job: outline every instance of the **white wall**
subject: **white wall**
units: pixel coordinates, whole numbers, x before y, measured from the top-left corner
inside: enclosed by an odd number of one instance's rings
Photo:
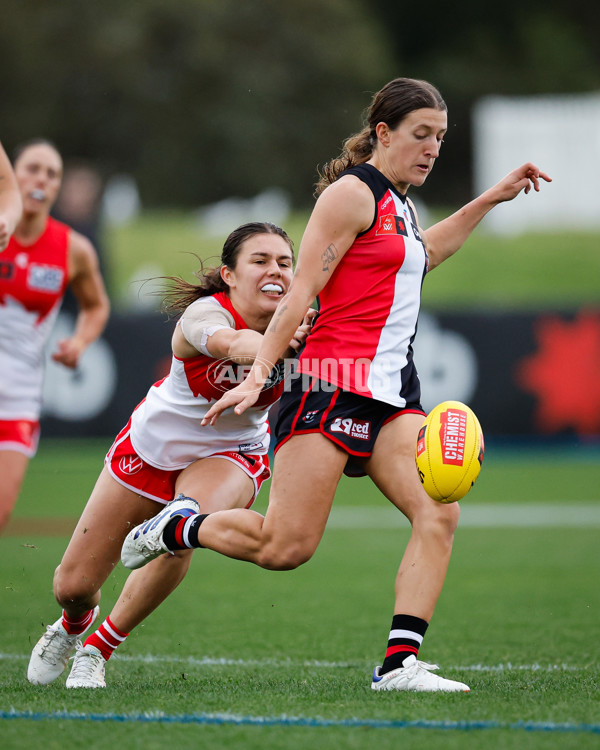
[[[520,195],[512,202],[498,206],[485,218],[481,226],[484,231],[509,234],[550,229],[596,229],[600,227],[600,92],[581,95],[508,98],[495,96],[481,99],[473,110],[474,159],[474,177],[476,195],[488,188],[521,163],[532,161],[553,178],[552,184],[543,183],[539,194]]]

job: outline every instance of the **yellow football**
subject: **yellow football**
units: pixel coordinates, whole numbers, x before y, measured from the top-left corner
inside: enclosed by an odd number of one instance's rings
[[[446,401],[434,407],[425,419],[419,432],[416,449],[416,461],[419,477],[428,495],[433,499],[442,503],[452,503],[464,497],[473,485],[480,472],[484,454],[484,439],[480,424],[474,412],[466,405],[457,401]]]

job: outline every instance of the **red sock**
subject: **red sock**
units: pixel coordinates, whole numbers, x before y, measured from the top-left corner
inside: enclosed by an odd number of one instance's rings
[[[94,609],[91,609],[81,617],[77,618],[69,618],[64,610],[62,613],[62,625],[69,635],[78,635],[83,633],[90,625],[93,619]]]
[[[101,653],[104,659],[108,660],[116,648],[123,643],[129,634],[121,631],[111,622],[110,617],[107,617],[97,630],[86,639],[84,646],[91,645],[98,649]]]

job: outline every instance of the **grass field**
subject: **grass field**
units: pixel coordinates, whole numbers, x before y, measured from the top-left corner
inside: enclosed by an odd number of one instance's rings
[[[463,516],[446,585],[420,656],[442,666],[443,674],[469,683],[469,695],[379,694],[370,690],[370,672],[382,658],[392,613],[392,589],[396,566],[408,537],[408,529],[366,480],[346,480],[341,486],[326,535],[314,559],[294,572],[272,573],[204,551],[197,552],[189,576],[166,604],[133,633],[108,666],[106,691],[65,691],[64,676],[48,687],[33,687],[24,678],[31,646],[59,613],[51,593],[52,572],[66,546],[68,526],[73,524],[95,480],[108,441],[73,442],[45,440],[32,463],[10,533],[2,538],[0,613],[3,637],[0,659],[0,734],[2,747],[163,748],[167,743],[182,748],[304,748],[308,747],[463,748],[596,748],[600,746],[600,601],[600,457],[596,449],[511,452],[489,445],[482,474],[474,490],[461,502]],[[126,575],[121,565],[104,587],[103,613],[107,615]],[[266,492],[257,507],[265,507]]]
[[[599,235],[592,233],[539,233],[510,237],[490,236],[481,229],[474,232],[460,252],[427,279],[423,289],[423,304],[428,309],[516,308],[523,309],[552,308],[576,309],[583,305],[598,305],[599,299],[597,280],[600,276]],[[140,284],[131,284],[131,279],[141,280],[159,274],[178,274],[189,280],[198,263],[189,253],[195,253],[204,258],[218,258],[224,238],[208,238],[190,215],[179,212],[147,212],[130,224],[110,229],[106,234],[105,245],[110,262],[112,294],[117,306],[125,307],[140,290]],[[298,249],[308,215],[304,214],[293,214],[284,225]],[[451,209],[439,213],[442,217],[451,213]],[[571,257],[577,257],[577,263],[568,262]]]

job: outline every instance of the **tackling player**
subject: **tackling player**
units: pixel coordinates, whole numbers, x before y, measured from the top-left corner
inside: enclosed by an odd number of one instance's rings
[[[186,496],[197,497],[203,513],[232,508],[249,508],[263,483],[270,476],[268,408],[277,401],[283,388],[282,365],[276,367],[254,406],[242,415],[229,414],[218,426],[202,430],[200,423],[210,405],[226,390],[241,382],[258,351],[265,331],[281,298],[288,290],[292,277],[293,253],[291,241],[283,230],[270,223],[249,223],[238,228],[225,240],[220,267],[199,274],[199,285],[171,278],[172,288],[166,299],[171,310],[182,313],[172,337],[173,358],[169,375],[152,387],[108,452],[105,465],[54,577],[54,595],[64,611],[33,648],[27,678],[34,684],[49,684],[63,672],[72,653],[77,650],[66,688],[97,688],[105,686],[105,664],[116,647],[123,642],[131,630],[161,603],[183,579],[190,562],[191,549],[165,556],[130,576],[112,612],[82,646],[78,641],[97,615],[101,587],[118,562],[123,539],[131,527],[154,515],[162,504],[172,514],[191,502],[196,512],[200,506]],[[309,332],[311,312],[290,337],[282,356],[293,356]]]

